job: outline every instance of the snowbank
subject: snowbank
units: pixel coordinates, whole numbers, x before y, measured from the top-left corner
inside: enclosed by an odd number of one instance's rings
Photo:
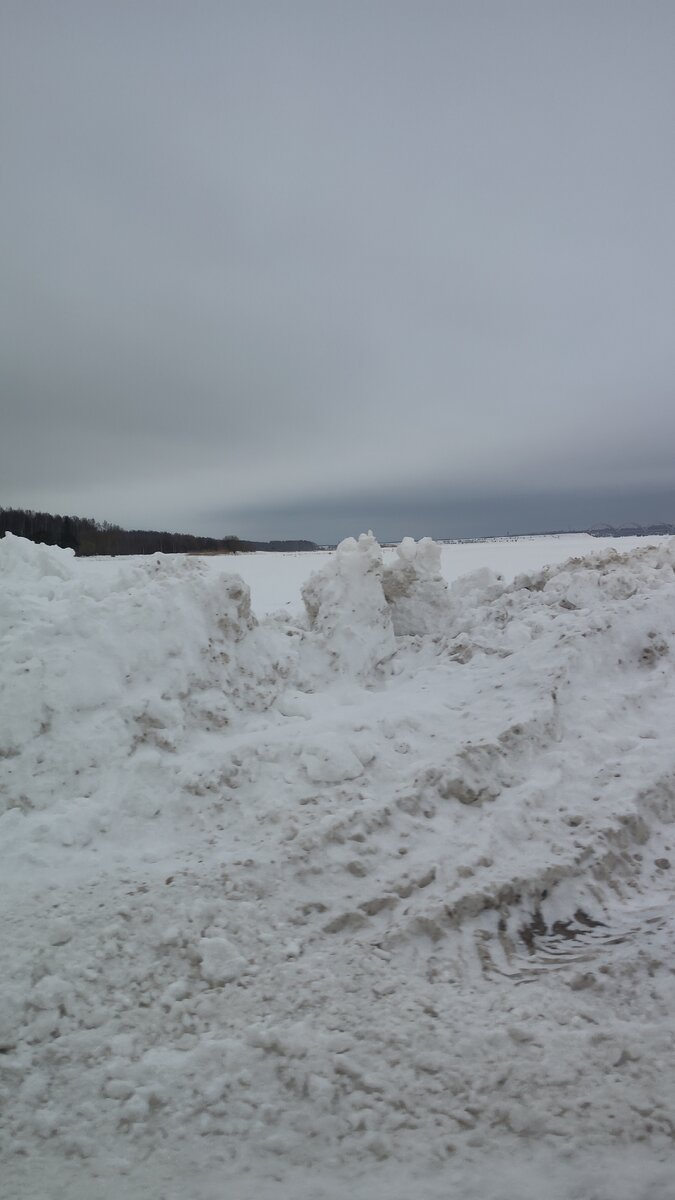
[[[97,573],[68,553],[5,537],[0,543],[0,880],[7,935],[0,951],[0,1101],[4,1187],[9,1198],[111,1196],[144,1197],[369,1196],[511,1200],[521,1197],[669,1200],[675,1101],[673,982],[675,542],[622,555],[613,550],[507,580],[485,570],[446,587],[434,543],[405,541],[387,566],[372,535],[348,540],[303,588],[305,615],[253,619],[247,585],[194,559],[157,556]]]

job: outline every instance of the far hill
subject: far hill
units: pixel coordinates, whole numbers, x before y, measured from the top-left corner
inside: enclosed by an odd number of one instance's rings
[[[613,527],[609,525],[601,525],[590,528],[586,532],[595,537],[613,537],[634,536],[632,537],[663,535],[675,535],[675,525],[667,523],[658,523],[646,526],[634,524],[620,527]]]

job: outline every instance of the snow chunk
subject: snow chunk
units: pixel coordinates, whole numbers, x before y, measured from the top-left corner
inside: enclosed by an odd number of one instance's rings
[[[71,1005],[73,990],[70,984],[58,976],[46,975],[35,984],[29,998],[32,1005],[37,1009],[47,1010],[65,1009]]]
[[[204,979],[213,984],[222,984],[235,981],[243,974],[246,966],[246,961],[238,952],[235,946],[225,938],[217,937],[213,938],[202,938],[199,942],[199,949],[201,960],[201,973]]]
[[[452,583],[450,590],[451,600],[458,602],[489,601],[504,591],[505,585],[500,576],[488,567],[482,567],[461,576]]]
[[[236,641],[242,640],[246,633],[257,626],[257,619],[252,615],[250,590],[247,584],[237,575],[232,575],[224,581],[224,587],[221,595],[220,612],[218,620],[218,625],[221,632]]]
[[[447,623],[449,613],[448,586],[442,575],[440,547],[430,538],[423,538],[417,543],[407,536],[397,548],[397,561],[384,569],[382,580],[384,595],[391,611],[394,631],[397,636],[433,634],[438,635]]]
[[[102,763],[137,752],[176,752],[194,710],[216,726],[227,722],[232,710],[267,705],[280,673],[275,646],[248,646],[256,633],[248,586],[236,575],[210,576],[197,559],[156,556],[122,562],[114,574],[75,561],[71,550],[39,546],[9,535],[0,540],[0,573],[4,593],[0,610],[0,772],[0,808],[42,808],[53,805],[55,796],[67,796],[75,775],[81,780]],[[64,844],[78,844],[65,827]],[[42,761],[50,761],[49,778],[39,768]],[[30,794],[21,788],[21,779],[30,779]],[[11,765],[21,755],[21,774]]]
[[[51,578],[65,581],[74,578],[76,574],[75,554],[73,550],[33,543],[33,542],[7,532],[0,541],[0,575],[3,579],[11,575],[13,581],[28,584]]]
[[[363,774],[363,764],[350,747],[342,743],[336,735],[326,735],[320,742],[316,742],[302,751],[300,760],[310,780],[317,783],[336,783],[357,778]]]
[[[383,563],[381,549],[371,532],[360,536],[358,540],[349,538],[340,543],[333,559],[305,583],[302,593],[310,627],[324,638],[335,666],[349,675],[366,676],[393,654],[395,643],[391,614],[382,589]]]

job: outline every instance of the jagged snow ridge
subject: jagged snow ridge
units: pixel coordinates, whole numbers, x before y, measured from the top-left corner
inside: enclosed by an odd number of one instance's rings
[[[201,1196],[282,1194],[404,1196],[413,1184],[426,1196],[668,1198],[674,1121],[673,909],[675,542],[622,555],[611,550],[507,583],[485,570],[445,587],[434,543],[405,541],[389,568],[371,534],[347,541],[303,590],[306,614],[255,622],[244,582],[209,574],[196,559],[154,558],[121,564],[112,587],[68,553],[5,537],[0,544],[0,777],[3,901],[7,922],[0,991],[0,1067],[4,1173],[12,1196],[77,1195],[77,1180],[96,1178],[96,1194],[113,1196],[121,1172],[127,1196]]]

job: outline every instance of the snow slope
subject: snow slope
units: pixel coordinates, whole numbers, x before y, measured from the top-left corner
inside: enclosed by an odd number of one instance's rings
[[[244,582],[221,560],[169,557],[93,564],[7,536],[0,543],[0,877],[5,935],[0,953],[0,1147],[7,1200],[106,1197],[226,1200],[260,1197],[504,1200],[672,1200],[675,1077],[673,912],[675,541],[621,553],[593,540],[593,556],[501,579],[487,564],[447,586],[449,548],[408,541],[384,558],[372,536],[348,541],[331,557],[301,556],[304,606],[257,620]]]

